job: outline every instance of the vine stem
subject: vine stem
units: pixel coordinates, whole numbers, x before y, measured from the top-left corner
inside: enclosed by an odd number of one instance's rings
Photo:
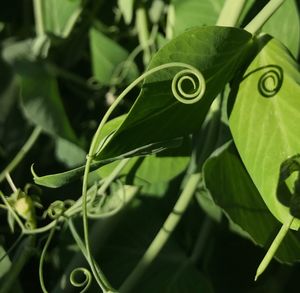
[[[256,34],[263,26],[267,21],[277,10],[285,1],[286,0],[271,0],[271,1],[267,3],[264,7],[251,21],[244,29],[252,34]]]
[[[246,0],[226,0],[226,1],[222,9],[216,24],[218,26],[235,26],[237,23],[240,17],[242,11],[246,3]]]
[[[269,264],[276,252],[281,243],[289,230],[291,226],[294,219],[294,217],[290,216],[288,220],[283,224],[281,228],[268,250],[265,256],[261,262],[257,270],[255,277],[255,281],[257,280],[259,276],[263,273]]]
[[[35,23],[36,34],[38,37],[43,36],[45,32],[44,31],[44,26],[42,10],[42,1],[44,0],[33,0],[34,13]]]
[[[125,89],[118,97],[106,112],[101,121],[93,137],[87,157],[84,173],[83,179],[82,190],[82,205],[83,217],[84,239],[87,252],[87,256],[94,276],[98,284],[104,292],[116,292],[109,283],[105,276],[101,271],[97,272],[96,265],[92,256],[89,241],[88,222],[87,199],[88,179],[88,175],[90,171],[90,167],[92,162],[95,155],[101,151],[101,145],[99,148],[99,141],[100,134],[105,124],[108,120],[110,116],[115,109],[118,105],[133,88],[147,77],[158,71],[169,68],[176,67],[182,67],[188,69],[195,72],[201,76],[203,82],[202,87],[200,94],[204,95],[205,89],[205,81],[202,75],[197,69],[190,65],[184,63],[178,62],[171,62],[156,67],[149,70],[140,76],[128,86]]]
[[[180,195],[172,211],[169,215],[158,233],[144,254],[142,258],[138,263],[135,268],[127,278],[120,288],[121,293],[131,292],[132,288],[139,279],[144,272],[157,256],[168,240],[182,217],[188,206],[201,179],[201,173],[195,173],[190,176],[185,187],[183,191]]]
[[[0,184],[5,178],[7,173],[9,173],[15,169],[18,164],[22,161],[25,156],[34,144],[39,136],[42,130],[39,126],[36,126],[32,133],[28,139],[19,151],[14,158],[0,174]]]
[[[43,293],[48,293],[48,292],[45,286],[43,274],[43,265],[46,253],[50,243],[54,235],[55,230],[56,228],[56,224],[51,230],[48,236],[44,247],[41,254],[39,265],[39,277],[40,283]]]
[[[0,190],[0,196],[2,200],[6,206],[9,212],[11,212],[14,218],[18,224],[22,232],[23,234],[25,229],[26,230],[27,230],[24,225],[23,223],[15,211],[6,198],[2,192]]]

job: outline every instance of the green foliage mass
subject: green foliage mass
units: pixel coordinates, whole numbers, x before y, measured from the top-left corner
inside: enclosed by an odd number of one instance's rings
[[[299,1],[289,0],[252,1],[236,0],[164,0],[142,1],[126,0],[110,1],[88,0],[34,0],[30,1],[1,1],[0,9],[0,293],[49,292],[130,292],[215,293],[299,292],[294,276],[299,275],[300,245],[300,162],[299,46],[300,42]],[[266,270],[259,283],[253,283],[259,276]]]

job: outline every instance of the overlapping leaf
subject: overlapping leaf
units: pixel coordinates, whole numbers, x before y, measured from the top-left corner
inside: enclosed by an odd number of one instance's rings
[[[234,146],[233,143],[228,143],[223,147],[217,150],[205,164],[203,169],[204,173],[205,182],[215,203],[223,209],[230,219],[245,231],[251,238],[254,242],[262,246],[268,247],[270,243],[280,228],[280,224],[268,209],[242,163]],[[293,262],[300,259],[300,240],[294,231],[289,231],[276,254],[276,257],[283,262]]]
[[[300,129],[299,125],[300,119],[300,77],[298,65],[284,46],[278,41],[267,36],[257,39],[260,46],[260,51],[248,68],[240,84],[236,100],[230,118],[230,126],[235,143],[248,172],[260,193],[268,208],[279,221],[284,223],[289,215],[289,209],[280,203],[277,199],[276,191],[278,183],[281,164],[290,157],[300,153]],[[300,225],[300,220],[295,220],[291,228],[298,229]],[[294,182],[290,181],[289,186],[292,190]]]

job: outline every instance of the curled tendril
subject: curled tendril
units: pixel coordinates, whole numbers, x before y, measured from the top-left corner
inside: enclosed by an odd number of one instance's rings
[[[82,290],[81,289],[80,293],[83,293],[87,291],[91,284],[92,278],[91,272],[87,269],[83,267],[80,267],[73,270],[70,275],[70,282],[73,286],[78,288],[82,288]],[[79,280],[78,280],[83,274],[84,278],[85,279]],[[83,288],[81,287],[85,287]]]
[[[62,201],[59,200],[55,201],[48,207],[47,212],[48,216],[52,219],[57,219],[64,214],[64,212],[74,204],[74,201],[72,200],[68,200]]]
[[[90,246],[88,222],[88,208],[87,204],[88,200],[87,192],[88,186],[88,176],[91,164],[95,155],[97,156],[101,151],[104,145],[99,145],[99,137],[105,124],[108,120],[112,113],[119,104],[132,89],[146,78],[155,73],[162,70],[179,67],[184,68],[176,74],[172,80],[172,91],[175,98],[180,102],[186,104],[191,104],[200,100],[204,95],[206,87],[205,80],[200,71],[193,66],[180,62],[172,62],[170,63],[163,64],[149,70],[140,76],[125,89],[116,99],[106,112],[101,121],[95,133],[88,152],[87,159],[84,172],[82,188],[82,207],[84,235],[84,241],[86,249],[87,258],[96,281],[103,291],[108,292],[116,292],[109,283],[102,272],[96,268],[97,266],[92,256]],[[188,82],[191,83],[193,90],[185,92],[184,82]]]
[[[205,92],[206,87],[205,80],[203,76],[200,71],[199,71],[195,68],[191,69],[185,69],[180,71],[173,77],[172,84],[172,92],[175,98],[180,102],[186,104],[190,104],[195,103],[200,100],[203,96]],[[192,92],[187,92],[185,91],[183,86],[184,82],[190,82],[193,88]]]
[[[282,85],[283,81],[283,72],[281,68],[277,66],[272,66],[272,69],[270,69],[261,76],[258,83],[258,89],[261,95],[268,98],[272,97],[278,93]]]

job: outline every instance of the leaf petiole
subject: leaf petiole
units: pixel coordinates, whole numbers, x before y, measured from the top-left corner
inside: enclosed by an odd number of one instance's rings
[[[265,256],[261,262],[257,270],[255,277],[255,281],[257,280],[259,276],[263,273],[269,264],[271,260],[275,254],[278,248],[286,235],[290,228],[294,219],[295,219],[291,214],[287,221],[283,224],[281,228],[268,250]]]

